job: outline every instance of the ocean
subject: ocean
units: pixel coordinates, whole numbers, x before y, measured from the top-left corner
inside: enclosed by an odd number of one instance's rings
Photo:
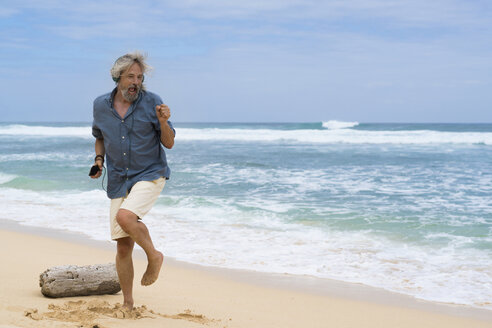
[[[492,309],[492,124],[370,124],[351,122],[328,121],[313,123],[174,123],[177,132],[175,146],[167,155],[172,174],[152,211],[144,218],[156,245],[166,256],[201,265],[310,276],[359,283],[413,296],[420,299]],[[103,189],[104,181],[89,179],[88,172],[94,158],[94,141],[89,123],[0,123],[0,219],[15,220],[22,224],[78,232],[97,240],[109,240],[109,202]]]

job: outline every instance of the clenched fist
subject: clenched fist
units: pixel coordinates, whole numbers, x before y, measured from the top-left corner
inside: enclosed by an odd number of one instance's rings
[[[170,117],[171,116],[169,107],[167,105],[163,104],[156,106],[156,114],[158,119],[161,124],[166,123]]]

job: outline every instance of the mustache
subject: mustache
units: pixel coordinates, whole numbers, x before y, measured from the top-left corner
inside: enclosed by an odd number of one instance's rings
[[[142,89],[141,86],[132,83],[132,84],[127,87],[126,89],[122,89],[122,94],[124,98],[128,101],[132,102],[136,100]],[[132,95],[129,90],[133,88],[135,88],[135,94]]]

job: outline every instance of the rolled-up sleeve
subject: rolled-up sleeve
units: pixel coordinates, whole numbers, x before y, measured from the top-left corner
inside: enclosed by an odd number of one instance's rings
[[[92,131],[92,135],[97,139],[103,139],[103,135],[101,130],[99,129],[97,125],[96,114],[96,101],[94,101],[93,110],[93,116]]]
[[[92,127],[92,135],[97,139],[103,139],[103,135],[100,129],[98,129],[94,124]]]

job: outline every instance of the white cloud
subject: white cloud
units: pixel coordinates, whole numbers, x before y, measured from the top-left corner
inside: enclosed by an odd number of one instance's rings
[[[485,31],[491,32],[491,13],[474,2],[454,0],[353,0],[349,1],[343,0],[324,1],[318,0],[262,0],[240,1],[216,0],[190,0],[153,2],[143,0],[138,2],[130,1],[89,0],[85,1],[39,1],[19,0],[5,5],[0,14],[9,15],[23,11],[30,10],[39,15],[55,16],[59,19],[50,22],[51,30],[57,31],[68,37],[80,39],[96,36],[125,37],[134,30],[138,36],[143,33],[154,35],[157,31],[166,35],[174,33],[200,33],[207,30],[241,34],[254,33],[259,29],[264,28],[263,33],[285,33],[294,32],[301,26],[323,25],[333,23],[337,24],[337,28],[378,24],[391,32],[391,28],[468,28],[479,26]],[[364,33],[371,33],[369,28]],[[245,24],[249,21],[255,23]]]
[[[435,26],[469,24],[487,24],[490,17],[490,11],[486,12],[472,2],[453,0],[396,0],[334,0],[330,1],[318,0],[289,1],[275,0],[266,1],[262,0],[244,1],[212,0],[184,0],[178,2],[170,1],[166,3],[167,6],[181,9],[187,16],[214,19],[255,18],[259,19],[266,18],[274,20],[293,21],[309,19],[324,20],[335,20],[347,18],[356,19],[386,19],[397,25],[418,26]]]

